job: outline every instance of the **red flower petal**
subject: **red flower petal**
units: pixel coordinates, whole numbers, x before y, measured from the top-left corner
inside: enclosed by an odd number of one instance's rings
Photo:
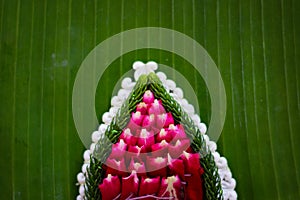
[[[154,101],[154,94],[149,90],[148,90],[144,93],[143,98],[143,102],[147,103],[148,104],[155,102]]]
[[[107,178],[104,179],[102,183],[98,186],[100,190],[102,196],[102,200],[111,200],[117,197],[121,192],[121,184],[119,179],[118,176],[113,176],[110,174],[108,174]],[[107,192],[108,191],[110,192]]]
[[[191,176],[187,176],[185,179],[187,184],[186,189],[186,191],[187,199],[192,200],[198,200],[199,198],[202,199],[203,197],[203,188],[201,176],[202,172],[201,171],[203,170],[199,170],[198,173],[195,173]]]
[[[152,178],[145,178],[143,177],[140,184],[139,192],[139,196],[152,195],[157,195],[158,191],[160,187],[160,177]],[[144,198],[148,200],[152,199],[154,198]]]
[[[127,176],[128,174],[127,169],[126,167],[124,158],[123,158],[120,160],[113,159],[109,158],[108,157],[105,163],[106,167],[107,165],[106,174],[109,174],[121,176]]]
[[[172,159],[169,154],[168,157],[168,166],[170,170],[170,174],[177,174],[180,178],[181,180],[185,180],[185,175],[184,177],[185,172],[184,167],[183,160],[179,159]]]
[[[146,167],[148,171],[148,175],[149,175],[153,177],[160,176],[165,177],[167,174],[167,159],[163,157],[147,157],[147,165]]]
[[[125,155],[127,161],[130,162],[131,160],[131,158],[137,158],[144,159],[147,154],[146,153],[146,148],[144,146],[138,147],[140,146],[129,146],[127,153]]]
[[[198,173],[199,169],[201,168],[200,163],[200,157],[198,153],[188,153],[184,151],[181,157],[184,163],[185,168],[185,172],[189,174],[193,174]]]
[[[158,195],[160,197],[174,197],[174,199],[181,199],[180,190],[181,192],[181,183],[180,179],[177,175],[175,176],[168,177],[166,178],[162,178],[161,185]]]
[[[122,180],[122,186],[121,195],[120,199],[123,200],[127,199],[129,197],[134,197],[138,194],[139,180],[137,176],[136,171],[132,171],[131,175],[127,177],[123,177]],[[108,193],[110,192],[108,191],[107,191]]]

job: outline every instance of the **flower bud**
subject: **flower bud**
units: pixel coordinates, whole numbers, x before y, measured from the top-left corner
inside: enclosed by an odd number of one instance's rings
[[[128,147],[128,151],[125,155],[126,159],[128,162],[128,164],[131,160],[131,158],[137,158],[144,159],[146,155],[146,150],[145,146],[141,146],[141,147],[134,145],[136,146],[130,146]]]
[[[149,114],[151,115],[146,115],[143,120],[142,125],[142,127],[149,130],[155,128],[155,115],[153,114]]]
[[[185,174],[184,166],[183,161],[184,160],[179,159],[175,159],[171,158],[171,157],[168,153],[168,167],[171,175],[172,174],[177,174],[180,178],[181,180],[185,180],[184,174]]]
[[[158,129],[165,128],[169,127],[170,124],[174,124],[174,120],[172,114],[170,113],[164,113],[157,115],[156,120],[156,126]]]
[[[143,102],[147,104],[153,103],[154,101],[154,94],[149,90],[148,90],[144,93],[143,98]]]

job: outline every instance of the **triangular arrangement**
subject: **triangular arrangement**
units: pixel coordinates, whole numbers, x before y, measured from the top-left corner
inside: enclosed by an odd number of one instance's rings
[[[92,139],[95,143],[91,146],[91,150],[87,150],[84,155],[86,162],[83,166],[83,173],[78,174],[79,190],[80,194],[77,199],[100,199],[104,200],[115,199],[127,200],[144,199],[188,199],[192,200],[211,199],[236,199],[236,194],[233,189],[229,192],[222,182],[224,178],[215,160],[219,154],[214,155],[206,142],[210,142],[207,136],[203,135],[192,119],[175,99],[174,95],[168,91],[161,81],[161,74],[157,75],[147,68],[146,72],[136,70],[135,76],[139,72],[137,82],[126,99],[118,109],[114,109],[114,116],[103,116],[106,125],[100,126],[98,132],[93,133]],[[132,82],[124,79],[128,86],[132,88]],[[100,130],[106,134],[99,135]],[[124,83],[122,88],[127,88]],[[116,100],[112,98],[112,104]],[[222,191],[227,192],[225,196]]]

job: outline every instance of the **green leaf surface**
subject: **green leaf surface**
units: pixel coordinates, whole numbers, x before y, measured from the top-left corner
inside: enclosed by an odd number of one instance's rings
[[[300,74],[300,11],[300,2],[296,0],[227,0],[223,1],[199,0],[117,0],[113,1],[73,0],[60,1],[34,0],[0,0],[0,7],[0,136],[0,172],[0,199],[75,199],[78,192],[76,185],[76,175],[80,171],[83,160],[82,155],[85,148],[81,142],[75,128],[72,115],[72,90],[76,74],[82,61],[94,47],[102,41],[119,32],[139,27],[151,26],[168,28],[184,33],[198,41],[208,52],[216,63],[224,81],[227,98],[227,114],[224,129],[218,142],[219,152],[226,157],[237,183],[237,191],[240,199],[292,199],[300,199]],[[95,105],[99,119],[103,113],[109,109],[113,89],[119,78],[130,69],[133,62],[138,59],[144,61],[152,60],[173,67],[187,78],[198,95],[201,119],[208,124],[211,114],[209,93],[201,76],[186,60],[171,53],[154,49],[144,49],[128,53],[113,62],[105,72],[98,85]]]

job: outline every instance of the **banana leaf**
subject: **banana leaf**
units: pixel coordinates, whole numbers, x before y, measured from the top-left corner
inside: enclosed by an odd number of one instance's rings
[[[236,189],[240,199],[300,199],[300,64],[300,2],[295,0],[226,0],[222,1],[200,0],[103,0],[99,1],[89,0],[30,0],[0,0],[0,107],[0,172],[0,199],[75,199],[78,193],[76,182],[76,175],[80,170],[83,161],[82,154],[85,148],[77,133],[72,116],[72,91],[76,74],[83,60],[94,47],[106,39],[120,32],[140,27],[163,27],[181,32],[192,38],[204,47],[217,65],[225,85],[227,100],[227,110],[225,124],[218,144],[219,152],[226,157],[237,183]],[[196,93],[199,103],[201,120],[208,124],[211,116],[211,99],[203,78],[184,58],[170,52],[156,49],[140,49],[123,55],[110,64],[100,80],[97,88],[95,109],[100,122],[102,114],[109,108],[114,86],[124,73],[131,69],[132,63],[136,60],[146,61],[151,60],[172,67],[186,77]],[[106,51],[110,51],[115,47],[111,46]]]

